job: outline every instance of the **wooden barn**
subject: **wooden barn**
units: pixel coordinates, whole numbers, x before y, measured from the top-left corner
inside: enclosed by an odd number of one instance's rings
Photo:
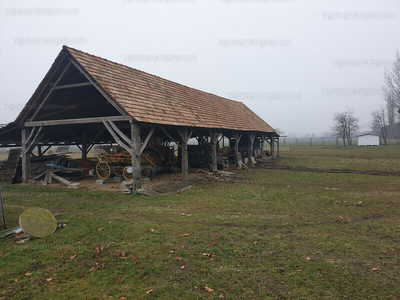
[[[44,155],[50,147],[58,145],[76,145],[82,150],[82,158],[86,157],[93,145],[117,143],[131,155],[132,177],[134,190],[140,189],[141,180],[141,154],[153,136],[161,137],[165,140],[176,143],[181,150],[182,181],[186,181],[188,174],[188,164],[187,145],[190,138],[207,138],[212,146],[213,169],[216,170],[216,145],[220,137],[227,137],[233,142],[236,154],[242,137],[248,141],[248,150],[253,157],[253,144],[256,139],[264,150],[264,142],[270,143],[272,155],[276,145],[279,153],[279,136],[273,128],[242,103],[191,88],[69,47],[64,46],[48,72],[16,120],[0,130],[0,139],[1,147],[22,147],[22,181],[27,182],[31,177],[30,163],[33,150],[37,147],[39,155]]]

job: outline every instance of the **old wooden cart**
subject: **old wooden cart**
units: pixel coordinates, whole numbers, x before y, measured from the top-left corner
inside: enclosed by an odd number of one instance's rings
[[[120,153],[99,155],[99,161],[96,166],[96,173],[98,177],[104,180],[109,178],[112,174],[118,176],[123,176],[126,180],[130,181],[132,178],[132,162],[130,153]],[[148,156],[150,155],[142,152],[141,159],[141,176],[145,178],[150,176],[155,170],[155,163],[151,157]]]

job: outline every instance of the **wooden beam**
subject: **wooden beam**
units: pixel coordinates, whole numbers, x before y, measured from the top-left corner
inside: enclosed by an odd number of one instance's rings
[[[83,131],[85,132],[82,132],[82,146],[81,151],[82,155],[82,159],[86,159],[87,157],[87,131]]]
[[[125,142],[129,145],[131,144],[131,140],[115,125],[112,121],[108,121],[108,122],[116,133],[121,137],[123,138]]]
[[[50,89],[48,93],[42,101],[39,106],[36,110],[35,112],[30,119],[30,120],[34,120],[34,119],[43,106],[44,104],[50,96],[59,82],[62,78],[70,66],[71,64],[71,62],[69,62],[57,79],[53,86]]]
[[[29,142],[29,146],[27,146],[25,150],[29,152],[31,152],[35,146],[36,146],[39,135],[41,132],[43,128],[43,126],[40,126],[40,127],[36,133],[35,137],[34,137],[31,142],[31,138],[35,130],[35,127],[32,129],[30,134],[28,138],[25,142],[26,146]]]
[[[250,161],[251,156],[252,158],[253,156],[254,140],[255,140],[256,134],[253,132],[249,132],[250,146],[250,152],[248,156]]]
[[[62,89],[78,87],[93,85],[92,84],[91,82],[85,82],[83,83],[70,84],[68,85],[63,85],[55,87],[55,90]]]
[[[188,161],[188,151],[187,147],[188,141],[190,138],[193,132],[193,130],[191,130],[189,134],[188,132],[188,128],[181,129],[183,130],[178,129],[178,132],[182,139],[181,145],[183,146],[181,147],[182,153],[182,163],[181,161],[182,169],[182,182],[187,182],[188,174],[188,170],[189,166]]]
[[[96,135],[92,138],[90,140],[88,144],[92,145],[99,136],[103,133],[104,129],[102,129],[98,131]]]
[[[46,133],[45,132],[41,132],[40,134],[40,128],[28,148],[28,152],[32,152],[36,145],[37,145],[38,141],[39,141],[43,138]]]
[[[140,148],[140,153],[144,153],[143,152],[149,141],[154,132],[155,128],[156,127],[152,127],[150,130],[150,131],[146,137],[143,143]]]
[[[21,130],[22,144],[22,183],[27,183],[27,182],[30,178],[30,153],[27,153],[27,137],[29,132],[29,128],[24,128]]]
[[[97,90],[106,98],[115,109],[123,115],[127,115],[127,114],[124,109],[104,91],[96,82],[92,80],[91,76],[81,67],[79,63],[74,60],[75,59],[70,58],[70,62],[76,67]]]
[[[216,172],[218,168],[217,167],[217,147],[216,147],[218,140],[218,135],[215,129],[211,132],[209,132],[210,134],[210,138],[212,149],[212,167],[214,172]]]
[[[106,128],[118,144],[122,147],[128,152],[133,156],[132,149],[124,144],[111,127],[104,119],[103,123]]]
[[[182,148],[182,145],[170,135],[168,134],[166,130],[162,127],[161,128],[163,131],[167,136],[168,137],[176,144],[178,145],[178,147]]]
[[[33,121],[25,122],[24,125],[26,127],[31,127],[43,125],[44,126],[48,126],[69,125],[76,125],[94,123],[103,123],[103,120],[116,122],[121,121],[128,121],[133,120],[132,116],[111,116],[107,117],[99,117],[87,118],[71,119],[49,120],[37,121]]]
[[[140,142],[140,128],[137,123],[135,123],[131,122],[131,143],[132,167],[132,185],[133,191],[138,191],[141,187],[141,163]]]

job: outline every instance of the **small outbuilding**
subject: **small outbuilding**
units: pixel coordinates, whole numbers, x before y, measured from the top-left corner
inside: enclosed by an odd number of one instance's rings
[[[379,146],[380,142],[380,136],[375,134],[364,134],[362,135],[358,135],[358,146]]]

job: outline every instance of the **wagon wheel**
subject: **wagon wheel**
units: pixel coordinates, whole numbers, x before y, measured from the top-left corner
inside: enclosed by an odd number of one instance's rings
[[[111,173],[110,166],[105,162],[100,161],[96,166],[96,172],[99,178],[105,180],[109,178]]]
[[[150,176],[153,170],[151,167],[152,166],[142,166],[141,171],[141,176],[144,178],[146,178]]]
[[[130,173],[128,173],[128,169],[133,167],[129,166],[126,166],[123,170],[123,176],[127,181],[131,181],[132,179],[132,172]]]
[[[115,174],[115,175],[120,177],[123,176],[123,170],[124,170],[123,166],[115,166],[114,165],[113,170]]]

